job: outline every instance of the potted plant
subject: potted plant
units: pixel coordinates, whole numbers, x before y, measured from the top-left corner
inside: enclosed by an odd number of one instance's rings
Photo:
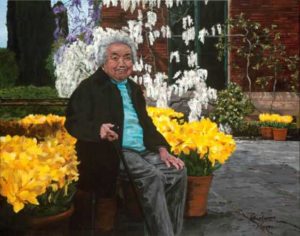
[[[287,136],[287,132],[290,125],[293,119],[292,116],[287,115],[281,116],[277,114],[275,114],[274,113],[272,122],[271,124],[273,128],[273,139],[276,141],[285,141]]]
[[[272,135],[274,140],[278,141],[282,141],[286,140],[287,132],[290,125],[293,119],[293,117],[289,115],[284,115],[274,114],[264,113],[259,115],[261,126],[268,126],[272,131]]]
[[[259,123],[261,135],[263,139],[273,139],[273,132],[270,114],[266,113],[263,113],[259,115]]]
[[[172,114],[169,108],[166,113],[160,112],[159,114],[150,112],[155,125],[169,143],[173,154],[183,159],[187,168],[188,178],[188,187],[185,216],[201,216],[206,214],[207,197],[213,174],[214,171],[221,167],[234,151],[236,147],[235,141],[232,136],[219,131],[217,124],[213,122],[208,118],[197,121],[187,123],[183,121],[182,116],[178,117],[178,113]]]
[[[72,205],[72,199],[76,190],[75,184],[78,179],[78,174],[77,167],[78,163],[74,146],[75,140],[63,130],[61,130],[39,141],[35,138],[15,135],[15,136],[8,135],[0,137],[0,205],[1,211],[5,211],[7,216],[11,216],[10,219],[4,219],[13,226],[17,222],[25,223],[25,229],[32,228],[36,229],[51,224],[52,228],[58,221],[63,220],[71,215],[73,210]]]

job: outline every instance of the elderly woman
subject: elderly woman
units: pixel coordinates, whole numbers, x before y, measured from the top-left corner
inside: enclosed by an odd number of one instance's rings
[[[148,234],[155,236],[168,236],[177,235],[181,232],[186,191],[186,170],[182,161],[169,153],[169,146],[165,139],[156,129],[151,119],[147,114],[145,100],[139,86],[128,78],[132,73],[133,64],[136,59],[136,50],[132,41],[128,38],[121,35],[113,35],[100,46],[100,57],[102,61],[100,68],[89,78],[81,82],[70,98],[67,110],[65,126],[69,133],[77,139],[76,148],[80,162],[79,169],[80,176],[78,188],[84,191],[95,193],[97,198],[96,208],[96,228],[101,231],[106,227],[101,222],[101,218],[108,214],[104,208],[108,205],[115,194],[116,177],[124,172],[124,168],[118,157],[111,142],[117,142],[117,146],[122,152],[132,175],[141,197],[143,210],[145,214],[145,219],[149,225]]]

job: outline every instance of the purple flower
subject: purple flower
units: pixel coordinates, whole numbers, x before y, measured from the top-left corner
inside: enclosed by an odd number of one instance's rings
[[[96,0],[88,0],[88,4],[89,6],[93,6],[95,1]]]
[[[57,4],[53,9],[53,13],[56,15],[60,13],[65,12],[67,10],[65,6],[64,5],[60,5],[63,3],[59,4]]]
[[[86,27],[84,31],[85,31],[84,34],[84,41],[86,44],[90,44],[92,42],[93,38],[92,31],[91,29]]]
[[[97,7],[93,10],[92,14],[91,19],[92,17],[92,21],[97,22],[100,20],[100,9],[101,8]]]
[[[72,0],[71,7],[75,6],[77,8],[81,8],[81,0]]]
[[[76,35],[72,34],[69,34],[66,39],[69,43],[76,41],[77,38]]]
[[[66,45],[61,46],[59,49],[58,49],[54,55],[54,59],[53,57],[55,63],[58,64],[62,63],[63,59],[63,55],[66,48]]]

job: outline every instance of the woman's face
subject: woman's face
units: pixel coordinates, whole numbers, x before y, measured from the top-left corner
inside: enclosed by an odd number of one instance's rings
[[[107,56],[105,64],[103,66],[103,70],[113,79],[117,81],[122,81],[129,77],[133,71],[133,67],[132,54],[130,47],[128,45],[121,43],[112,43],[107,49]]]

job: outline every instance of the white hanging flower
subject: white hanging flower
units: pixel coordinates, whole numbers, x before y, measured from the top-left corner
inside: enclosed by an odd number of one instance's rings
[[[155,39],[155,38],[152,32],[149,32],[148,34],[148,38],[151,46],[152,44],[153,46]]]
[[[152,71],[152,66],[148,64],[145,64],[144,69],[145,67],[145,71],[147,71],[149,73],[153,72]]]
[[[204,28],[203,29],[199,31],[198,39],[204,44],[205,38],[205,36],[209,35],[208,31]]]
[[[139,8],[138,13],[138,18],[137,16],[138,21],[142,21],[143,19],[143,14],[141,10]]]
[[[138,62],[137,60],[133,66],[133,70],[136,71],[142,72],[140,71],[142,71],[144,66],[144,63],[141,57]]]
[[[130,6],[132,1],[124,0],[119,0],[120,2],[121,8],[125,11],[127,11],[128,10]]]
[[[166,26],[166,38],[171,38],[171,30],[169,26]]]
[[[180,62],[179,52],[178,51],[174,51],[170,53],[170,61],[171,63],[174,58],[177,64],[178,63]]]
[[[177,79],[182,73],[180,70],[178,71],[174,74],[173,79]]]
[[[193,24],[193,20],[190,15],[187,16],[182,18],[182,21],[183,29],[187,29],[187,27],[191,27]]]
[[[222,29],[221,24],[218,23],[216,27],[217,27],[217,31],[219,35],[220,34],[222,33]]]
[[[188,28],[185,32],[184,30],[182,33],[182,38],[184,41],[187,46],[191,40],[192,42],[195,38],[195,28],[193,27]]]
[[[148,11],[147,14],[147,22],[145,23],[145,27],[151,29],[152,29],[153,25],[154,27],[157,21],[157,17],[156,13],[152,11]]]
[[[212,26],[211,29],[212,34],[211,32],[212,36],[215,36],[215,30],[216,32],[215,27],[216,26]]]
[[[156,30],[152,32],[154,33],[153,34],[155,38],[156,39],[160,37],[160,31]]]
[[[165,3],[168,8],[172,8],[173,6],[173,0],[165,0]]]
[[[123,27],[122,30],[127,31],[129,34],[130,38],[134,40],[134,42],[138,45],[143,43],[142,28],[142,23],[141,21],[129,20],[128,22],[127,20],[128,27]]]
[[[193,51],[191,51],[187,57],[188,61],[188,66],[192,68],[193,67],[197,67],[198,65],[198,58],[197,53],[196,53]]]

